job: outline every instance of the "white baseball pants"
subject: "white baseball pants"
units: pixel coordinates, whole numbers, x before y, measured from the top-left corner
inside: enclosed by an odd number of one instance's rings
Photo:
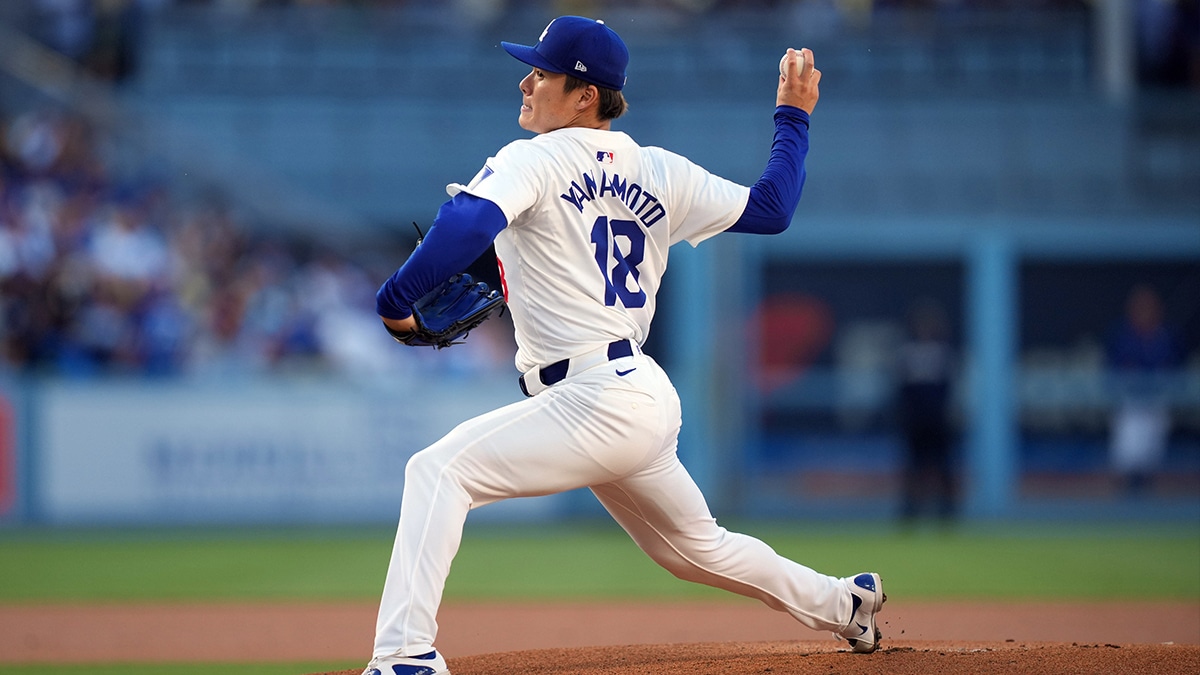
[[[568,378],[539,394],[464,422],[439,441],[413,456],[407,465],[399,523],[378,615],[373,656],[424,654],[432,649],[437,630],[436,615],[469,509],[503,499],[551,494],[587,486],[645,553],[677,577],[758,599],[773,609],[786,612],[811,629],[837,631],[849,623],[852,612],[850,591],[839,579],[823,575],[776,554],[768,545],[754,538],[725,530],[716,523],[701,493],[675,454],[681,419],[679,399],[665,372],[648,356],[637,354],[601,364]]]

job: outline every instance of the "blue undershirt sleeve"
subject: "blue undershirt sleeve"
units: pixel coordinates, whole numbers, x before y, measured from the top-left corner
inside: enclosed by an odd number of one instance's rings
[[[496,237],[507,225],[507,219],[499,207],[492,201],[461,192],[441,206],[432,226],[407,261],[381,286],[376,295],[377,313],[382,317],[392,319],[404,319],[412,314],[411,305],[442,282],[465,269],[486,251]]]
[[[808,133],[809,115],[803,110],[790,106],[778,106],[774,114],[775,132],[768,164],[759,180],[752,186],[746,207],[742,215],[727,231],[760,234],[778,234],[787,229],[798,204],[806,175],[804,164],[809,145]]]

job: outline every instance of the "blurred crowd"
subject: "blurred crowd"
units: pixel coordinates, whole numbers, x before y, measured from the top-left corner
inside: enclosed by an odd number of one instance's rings
[[[150,15],[175,7],[213,7],[236,15],[261,9],[330,7],[368,9],[423,7],[444,11],[449,22],[464,18],[489,21],[517,8],[542,7],[548,15],[565,14],[600,16],[611,10],[636,8],[690,15],[741,9],[809,8],[865,25],[876,14],[898,10],[934,11],[944,14],[978,11],[989,12],[1072,9],[1092,10],[1098,3],[1093,0],[33,0],[28,3],[0,3],[0,22],[7,21],[38,37],[45,44],[85,66],[92,74],[119,83],[137,70],[138,46]],[[1128,8],[1131,36],[1135,45],[1137,78],[1143,85],[1200,89],[1200,3],[1195,0],[1134,0]]]
[[[391,361],[424,359],[385,343],[372,310],[374,289],[392,269],[372,269],[308,242],[254,235],[237,213],[215,199],[181,204],[172,197],[172,185],[151,176],[116,178],[102,160],[101,142],[81,119],[56,112],[37,110],[0,120],[0,356],[9,369],[78,374],[105,372],[164,373],[343,368],[371,371]],[[104,79],[118,80],[136,70],[138,17],[170,6],[201,5],[251,7],[317,5],[380,6],[435,4],[435,0],[34,0],[29,3],[0,3],[0,20],[22,18],[33,35]],[[585,13],[610,7],[648,5],[711,8],[782,5],[787,0],[545,0],[542,4],[556,11]],[[791,0],[827,4],[848,11],[855,8],[995,6],[1011,7],[1079,5],[1080,0],[1007,0],[990,4],[978,0]],[[1181,12],[1195,12],[1198,2],[1137,2],[1160,10],[1138,20],[1162,34],[1188,27],[1193,53],[1200,21],[1180,21]],[[511,363],[507,336],[486,337],[504,329],[498,324],[482,332],[479,362]],[[460,0],[456,5],[521,5],[523,0]]]
[[[0,356],[5,370],[82,377],[105,374],[232,376],[265,372],[344,371],[381,374],[432,360],[396,346],[384,333],[374,313],[374,291],[391,270],[368,270],[364,264],[301,240],[252,233],[233,211],[214,199],[183,203],[172,197],[169,186],[151,176],[116,178],[102,159],[98,138],[81,119],[50,110],[33,110],[0,122]],[[498,327],[474,338],[480,367],[503,367],[512,354],[503,354],[503,342],[486,337]]]

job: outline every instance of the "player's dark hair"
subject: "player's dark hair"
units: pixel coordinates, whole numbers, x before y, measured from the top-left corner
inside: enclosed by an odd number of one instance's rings
[[[569,92],[589,86],[596,86],[599,94],[598,115],[601,121],[616,119],[625,113],[629,107],[622,92],[593,85],[567,73],[564,85],[564,92]]]

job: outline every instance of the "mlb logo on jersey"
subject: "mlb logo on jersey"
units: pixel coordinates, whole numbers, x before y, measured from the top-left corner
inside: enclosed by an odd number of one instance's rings
[[[615,153],[608,151],[598,151],[596,155],[597,161],[602,163],[611,164],[614,162]]]

